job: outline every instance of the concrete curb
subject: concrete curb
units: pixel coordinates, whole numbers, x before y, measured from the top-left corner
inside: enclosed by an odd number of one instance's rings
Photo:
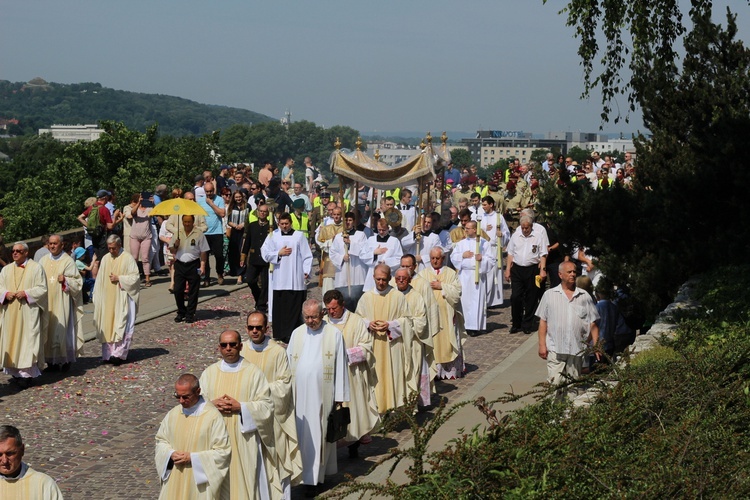
[[[511,369],[514,365],[531,351],[537,349],[538,343],[538,336],[535,332],[519,347],[493,368],[482,376],[474,385],[463,394],[458,402],[474,399],[493,382],[499,378],[503,373]],[[361,477],[357,480],[376,483],[385,483],[386,480],[398,478],[400,469],[408,463],[408,459],[401,462],[392,475],[388,474],[393,462],[389,460],[385,461],[368,474]],[[450,436],[451,439],[458,436],[455,432],[454,426],[448,424],[457,419],[462,411],[468,408],[464,407],[449,420],[433,437],[432,442],[443,432],[449,432],[455,434]],[[413,438],[409,438],[401,447],[410,447],[414,445]],[[469,406],[469,410],[474,409]]]

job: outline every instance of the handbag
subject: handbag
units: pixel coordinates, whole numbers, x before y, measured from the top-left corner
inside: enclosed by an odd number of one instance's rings
[[[334,406],[328,416],[327,424],[326,441],[330,443],[334,443],[346,436],[348,424],[351,422],[350,411],[349,407],[345,407],[340,403],[334,403]]]

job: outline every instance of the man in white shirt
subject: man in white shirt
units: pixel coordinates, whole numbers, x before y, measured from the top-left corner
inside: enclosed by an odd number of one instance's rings
[[[505,275],[505,279],[511,283],[511,302],[512,324],[510,333],[517,333],[521,331],[529,335],[533,329],[534,313],[538,304],[539,294],[539,288],[536,284],[536,276],[539,275],[542,281],[546,276],[546,259],[549,245],[546,232],[533,227],[533,220],[527,216],[522,216],[520,220],[520,227],[512,234],[507,250],[508,254]]]

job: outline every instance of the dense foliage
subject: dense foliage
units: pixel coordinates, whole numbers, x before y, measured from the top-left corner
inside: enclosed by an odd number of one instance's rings
[[[0,118],[20,120],[18,125],[11,125],[9,132],[13,135],[34,134],[41,128],[48,128],[54,124],[94,124],[104,120],[120,121],[129,128],[143,132],[156,123],[162,133],[175,136],[208,134],[237,123],[251,124],[274,121],[271,117],[243,109],[201,104],[186,99],[163,95],[130,92],[106,88],[97,83],[60,84],[46,82],[40,78],[27,83],[22,83],[0,80]]]
[[[388,497],[413,499],[456,498],[746,498],[750,493],[750,334],[747,321],[747,302],[724,300],[738,290],[750,291],[750,275],[745,268],[724,268],[703,278],[699,296],[707,308],[723,305],[721,317],[710,311],[680,324],[676,338],[636,356],[628,366],[589,376],[578,383],[601,388],[601,396],[590,408],[576,409],[544,399],[539,403],[500,417],[502,404],[491,410],[491,404],[480,399],[475,403],[488,418],[488,430],[467,432],[442,451],[426,454],[425,430],[434,433],[435,428],[414,429],[420,438],[412,449],[395,451],[396,455],[413,461],[408,485],[351,483],[345,487],[352,492],[376,492]],[[436,420],[440,424],[452,409],[441,409]]]
[[[687,30],[676,3],[670,0],[611,2],[578,0],[568,3],[569,24],[598,28],[576,31],[582,39],[580,53],[591,84],[605,89],[605,103],[623,90],[642,109],[646,126],[651,132],[650,140],[642,137],[636,142],[637,154],[636,179],[631,190],[618,189],[591,191],[572,185],[546,190],[542,197],[543,208],[559,232],[562,241],[575,241],[590,248],[605,273],[619,284],[627,285],[647,315],[652,315],[668,302],[681,282],[712,265],[744,261],[750,234],[750,199],[747,195],[750,171],[743,163],[743,148],[750,131],[750,52],[738,38],[734,14],[727,13],[723,25],[713,22],[711,2],[692,0]],[[611,71],[627,63],[634,76],[627,85],[616,84]],[[604,29],[608,35],[606,51],[598,52],[595,35]],[[601,56],[608,65],[596,78],[594,64]],[[681,34],[685,55],[679,59],[675,44]],[[618,39],[624,34],[633,39],[632,47]],[[614,118],[605,105],[605,118]]]
[[[222,161],[227,162],[241,161],[259,164],[267,159],[275,164],[282,164],[288,156],[296,160],[295,177],[299,180],[304,179],[304,168],[303,161],[305,156],[310,156],[315,166],[327,172],[331,155],[337,138],[341,141],[341,148],[355,149],[359,132],[347,126],[336,126],[325,128],[308,121],[298,121],[285,126],[276,122],[270,122],[253,125],[235,124],[222,131],[220,142]],[[367,148],[363,141],[362,149]]]
[[[47,136],[27,136],[0,140],[0,148],[8,152],[12,160],[4,164],[0,177],[0,210],[5,218],[7,239],[23,239],[77,227],[76,216],[82,212],[84,201],[100,189],[107,189],[116,194],[118,207],[128,203],[131,195],[145,190],[152,191],[157,184],[165,183],[168,187],[192,188],[194,176],[208,169],[218,174],[218,162],[240,161],[255,163],[259,169],[265,159],[281,166],[288,155],[296,160],[295,178],[304,179],[304,158],[309,155],[318,167],[329,176],[328,161],[337,137],[344,147],[354,148],[358,135],[357,131],[348,127],[338,126],[325,129],[310,122],[296,122],[284,127],[274,121],[253,125],[232,125],[224,133],[216,132],[199,136],[189,135],[180,136],[160,135],[155,124],[142,133],[120,123],[105,121],[99,125],[106,131],[97,141],[63,144]]]

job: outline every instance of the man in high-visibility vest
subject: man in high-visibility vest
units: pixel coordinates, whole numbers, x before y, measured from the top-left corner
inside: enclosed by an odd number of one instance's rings
[[[305,236],[305,238],[309,240],[309,216],[304,212],[305,204],[305,200],[299,198],[293,202],[293,211],[291,214],[292,228],[297,231],[301,231]]]

